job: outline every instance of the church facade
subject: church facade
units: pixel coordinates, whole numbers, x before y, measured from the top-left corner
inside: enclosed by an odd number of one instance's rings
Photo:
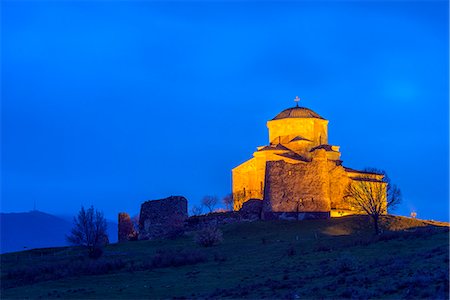
[[[272,215],[295,213],[298,217],[299,213],[307,218],[322,218],[335,217],[358,213],[357,209],[351,206],[345,195],[346,189],[349,183],[354,180],[363,181],[369,181],[373,184],[381,184],[385,190],[383,175],[374,173],[359,171],[343,166],[339,146],[328,145],[328,121],[310,109],[303,107],[299,107],[297,102],[297,106],[284,110],[267,122],[269,133],[269,145],[257,147],[257,151],[253,152],[253,157],[232,170],[232,185],[234,205],[234,210],[239,210],[245,202],[251,199],[258,199],[263,201],[263,217],[268,218]]]

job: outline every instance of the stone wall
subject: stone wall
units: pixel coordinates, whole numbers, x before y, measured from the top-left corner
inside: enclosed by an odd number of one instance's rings
[[[233,223],[257,221],[261,219],[262,204],[262,200],[256,199],[252,199],[244,204],[244,207],[239,211],[212,213],[204,215],[188,217],[187,210],[187,202],[186,198],[179,196],[173,196],[163,199],[149,201],[142,203],[139,220],[139,233],[135,231],[132,221],[127,213],[119,213],[119,242],[123,242],[137,239],[142,240],[162,238],[171,238],[182,234],[187,231],[197,230],[205,226],[218,226]]]
[[[172,232],[177,231],[184,226],[184,223],[188,216],[187,209],[187,199],[181,196],[172,196],[164,199],[147,201],[142,204],[141,207],[139,222],[139,240],[148,239],[152,239],[166,236],[171,234]]]
[[[261,220],[262,200],[256,199],[250,199],[249,201],[245,202],[243,207],[238,211],[219,212],[206,214],[207,215],[192,216],[187,219],[185,223],[185,230],[189,231],[192,230],[196,230],[205,226],[214,225],[212,226],[217,226],[234,223],[251,222]]]
[[[326,152],[320,149],[314,156],[312,162],[308,163],[290,164],[283,161],[277,161],[267,162],[266,169],[266,178],[263,205],[263,215],[267,212],[330,212],[330,186],[328,169],[326,157]]]
[[[263,206],[263,201],[260,199],[249,199],[249,200],[244,203],[243,203],[242,207],[239,211],[239,212],[243,219],[247,219],[254,220],[261,219],[262,210]]]
[[[262,199],[263,184],[264,180],[265,161],[255,158],[251,159],[232,170],[233,209],[237,211],[241,208],[243,203],[249,199],[253,198],[257,198]]]
[[[330,182],[330,192],[331,210],[342,211],[340,210],[346,211],[352,209],[348,203],[344,198],[347,186],[350,180],[345,169],[341,166],[337,166],[333,161],[328,163]]]

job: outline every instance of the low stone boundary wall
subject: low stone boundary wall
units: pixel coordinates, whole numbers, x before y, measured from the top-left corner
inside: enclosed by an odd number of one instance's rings
[[[188,217],[187,212],[187,199],[181,196],[172,196],[164,199],[143,202],[141,208],[139,222],[139,232],[134,231],[129,215],[125,213],[119,213],[119,242],[135,239],[141,240],[174,237],[179,235],[186,231],[191,231],[199,229],[206,226],[219,226],[233,223],[250,222],[261,220],[299,220],[326,219],[330,218],[330,212],[263,212],[263,201],[259,199],[251,199],[246,202],[239,211],[219,212],[202,215]]]

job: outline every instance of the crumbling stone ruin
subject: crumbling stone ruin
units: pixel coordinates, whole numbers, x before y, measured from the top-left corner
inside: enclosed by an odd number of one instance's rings
[[[162,238],[171,238],[184,233],[186,231],[197,230],[206,226],[212,225],[217,226],[231,223],[256,221],[261,219],[262,207],[262,202],[257,199],[247,201],[240,211],[218,212],[197,216],[188,217],[187,210],[187,201],[185,197],[179,196],[172,196],[164,199],[147,201],[142,204],[139,217],[139,225],[138,232],[135,231],[132,221],[127,213],[119,213],[119,242],[123,242],[133,240],[144,240]]]
[[[189,217],[186,221],[185,226],[185,230],[196,230],[209,225],[217,226],[234,223],[251,222],[261,220],[262,205],[262,201],[255,199],[251,200],[238,211],[215,212],[203,215],[197,215]]]
[[[142,204],[141,207],[139,219],[139,234],[138,236],[139,240],[151,239],[164,236],[171,233],[171,231],[176,230],[178,227],[183,226],[184,222],[188,217],[187,202],[186,198],[181,196],[172,196],[164,199],[147,201]]]
[[[244,203],[239,211],[240,214],[243,219],[248,220],[257,220],[261,219],[262,215],[263,204],[261,200],[257,199],[250,199]]]
[[[328,121],[310,109],[296,106],[285,110],[266,123],[269,130],[269,145],[258,147],[252,158],[241,164],[232,170],[234,210],[239,210],[251,199],[259,199],[263,204],[263,210],[262,215],[264,219],[303,219],[326,218],[360,213],[350,205],[345,193],[346,186],[353,181],[367,181],[374,185],[381,185],[385,190],[386,186],[382,175],[374,173],[354,170],[343,166],[339,149],[341,147],[328,144]]]

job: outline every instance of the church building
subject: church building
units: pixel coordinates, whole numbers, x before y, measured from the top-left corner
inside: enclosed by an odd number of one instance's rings
[[[253,152],[253,157],[232,170],[232,186],[234,205],[234,210],[239,210],[245,202],[251,199],[258,199],[263,201],[263,217],[268,218],[282,214],[294,213],[301,218],[325,218],[342,216],[357,213],[356,209],[346,201],[345,192],[348,185],[352,180],[365,181],[385,185],[383,181],[383,175],[351,169],[343,166],[339,146],[328,144],[328,121],[315,112],[307,108],[298,106],[299,97],[296,97],[297,106],[284,110],[267,122],[269,133],[269,145],[257,147],[257,151]]]

